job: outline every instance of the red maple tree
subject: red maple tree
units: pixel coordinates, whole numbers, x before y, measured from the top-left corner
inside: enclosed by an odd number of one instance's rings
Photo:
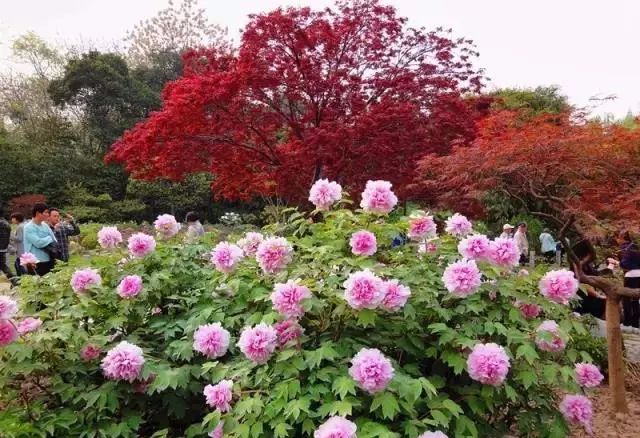
[[[483,74],[471,64],[477,55],[470,39],[451,39],[450,31],[407,28],[406,19],[397,16],[394,8],[380,4],[377,0],[337,1],[335,9],[287,8],[250,16],[237,51],[228,54],[215,50],[193,50],[184,55],[185,71],[183,77],[167,86],[163,94],[163,108],[123,136],[113,147],[107,159],[122,162],[135,178],[154,178],[160,176],[179,179],[189,172],[210,171],[215,175],[214,188],[216,195],[230,199],[247,199],[257,195],[275,195],[290,201],[302,201],[314,179],[325,177],[338,181],[347,189],[360,190],[368,179],[391,180],[400,196],[411,179],[418,159],[428,153],[448,153],[452,141],[469,140],[475,133],[474,120],[482,104],[462,97],[463,93],[479,91]]]

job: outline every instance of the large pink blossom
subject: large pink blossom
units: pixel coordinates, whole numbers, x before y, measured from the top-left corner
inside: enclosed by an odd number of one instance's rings
[[[314,433],[314,438],[356,438],[356,434],[357,428],[356,424],[340,416],[333,416],[318,427]]]
[[[92,287],[101,285],[102,280],[98,270],[90,268],[86,268],[88,269],[77,270],[73,273],[71,279],[70,283],[74,292],[81,294],[84,293]]]
[[[592,434],[592,426],[593,410],[591,401],[583,395],[576,394],[574,395],[566,395],[561,402],[559,406],[559,410],[563,415],[567,422],[577,425],[582,425],[588,434]]]
[[[318,179],[313,185],[310,190],[309,197],[309,201],[313,203],[318,210],[327,210],[335,203],[341,199],[342,195],[342,188],[338,183],[324,179]]]
[[[442,279],[447,290],[454,295],[460,297],[465,297],[472,294],[477,291],[481,284],[481,274],[474,260],[460,260],[449,265],[445,270]]]
[[[0,320],[0,346],[5,346],[10,344],[15,341],[18,337],[18,333],[16,328],[13,323],[9,320]]]
[[[213,249],[210,255],[210,260],[217,270],[224,273],[229,273],[235,270],[237,266],[244,256],[242,249],[236,245],[224,241],[217,244]]]
[[[354,233],[352,235],[349,243],[353,254],[359,256],[363,255],[368,256],[374,255],[377,250],[377,243],[376,238],[374,234],[370,232],[365,230],[361,230]]]
[[[535,343],[542,351],[555,352],[562,351],[566,346],[566,341],[560,331],[558,324],[552,320],[544,320],[535,331],[537,332]],[[549,340],[544,338],[552,338]]]
[[[530,320],[534,319],[538,317],[542,310],[540,306],[536,304],[532,303],[528,303],[517,301],[515,304],[520,311],[524,318]]]
[[[42,324],[42,320],[38,318],[28,317],[19,322],[17,326],[17,330],[20,335],[26,334],[37,330]]]
[[[37,264],[39,262],[36,256],[33,254],[29,252],[24,252],[19,258],[19,264],[24,267]]]
[[[575,297],[579,287],[579,282],[575,277],[574,273],[565,269],[548,271],[539,282],[539,287],[541,294],[550,300],[562,304],[568,304],[571,299]]]
[[[241,248],[245,256],[249,257],[253,257],[256,253],[259,245],[264,240],[264,236],[260,233],[256,232],[247,232],[244,237],[237,241],[237,246]]]
[[[494,265],[505,267],[511,267],[519,265],[520,252],[516,244],[515,240],[507,238],[497,238],[491,242],[489,252],[489,259]]]
[[[203,325],[199,326],[194,335],[193,349],[205,355],[210,358],[216,358],[225,355],[228,349],[230,338],[230,334],[227,330],[223,328],[219,322]]]
[[[349,369],[349,374],[354,380],[360,388],[371,394],[373,394],[384,390],[394,376],[394,370],[390,361],[377,349],[372,349],[362,348],[351,360],[352,365]]]
[[[154,222],[154,226],[156,230],[162,237],[167,238],[171,238],[179,232],[181,228],[181,224],[177,222],[174,216],[169,214],[164,214],[157,217],[156,221]]]
[[[283,347],[289,343],[293,341],[298,339],[303,333],[303,328],[299,325],[297,321],[293,320],[285,320],[275,324],[274,328],[277,334],[277,338],[278,346]]]
[[[143,286],[143,282],[141,277],[137,275],[130,275],[124,277],[117,287],[117,292],[120,297],[125,298],[131,298],[137,296],[142,290]]]
[[[256,260],[264,272],[271,274],[282,270],[291,262],[293,249],[292,247],[286,239],[281,237],[272,237],[266,239],[261,243],[260,243],[256,252]]]
[[[367,270],[357,272],[350,274],[348,278],[343,284],[345,291],[345,298],[350,307],[357,309],[374,309],[381,303],[384,296],[383,281],[373,273],[367,269]]]
[[[599,386],[604,378],[598,367],[592,364],[586,363],[577,363],[575,366],[576,379],[579,385],[590,388]]]
[[[97,234],[98,242],[103,249],[109,249],[117,247],[123,240],[122,236],[119,230],[114,226],[105,226],[99,230]]]
[[[440,431],[437,431],[433,432],[426,432],[418,436],[418,438],[448,438],[448,436],[442,432]]]
[[[88,362],[92,361],[96,359],[100,356],[101,352],[102,351],[100,347],[93,344],[88,344],[81,349],[80,355],[83,361]]]
[[[461,255],[467,259],[482,260],[488,258],[490,251],[490,240],[484,235],[476,234],[467,237],[460,241],[458,245],[458,250]]]
[[[472,232],[472,223],[464,216],[458,213],[456,213],[446,220],[445,231],[450,234],[456,237],[462,238],[468,235]]]
[[[222,412],[227,412],[231,409],[233,382],[229,380],[223,380],[215,385],[207,385],[204,390],[204,394],[206,399],[206,402],[211,408],[218,409]]]
[[[153,236],[148,235],[143,233],[134,233],[128,240],[128,248],[129,252],[133,257],[140,258],[144,257],[154,251],[156,246],[156,242]]]
[[[435,221],[433,220],[433,216],[424,214],[419,214],[409,219],[409,227],[407,235],[411,240],[420,241],[433,238],[436,236],[437,228]]]
[[[285,283],[278,283],[274,285],[274,291],[270,297],[273,305],[273,309],[286,318],[299,318],[304,314],[304,310],[302,306],[302,301],[311,297],[311,293],[307,287],[299,284],[292,280],[290,280]]]
[[[253,327],[248,327],[244,328],[239,338],[238,345],[243,354],[250,360],[258,364],[263,364],[267,362],[275,350],[278,344],[277,332],[273,327],[264,323],[261,323]]]
[[[467,371],[472,379],[488,385],[498,386],[503,383],[508,373],[510,366],[510,360],[503,347],[493,343],[481,344],[475,345],[467,361]]]
[[[17,314],[18,308],[16,301],[10,297],[5,295],[0,295],[0,319],[11,319]]]
[[[367,212],[382,214],[387,214],[392,211],[398,201],[398,199],[391,189],[392,185],[390,182],[381,180],[371,181],[370,179],[366,184],[365,190],[363,191],[360,206]]]
[[[398,280],[392,279],[394,280],[388,280],[383,282],[383,291],[384,295],[381,304],[382,307],[389,311],[397,311],[405,305],[411,293],[410,288],[398,282]]]
[[[132,382],[138,378],[145,362],[142,349],[137,346],[126,341],[122,341],[115,347],[108,351],[101,363],[101,367],[105,376],[109,379],[114,380],[123,380]]]
[[[211,431],[208,435],[209,438],[223,438],[224,426],[224,421],[219,421],[215,428]]]

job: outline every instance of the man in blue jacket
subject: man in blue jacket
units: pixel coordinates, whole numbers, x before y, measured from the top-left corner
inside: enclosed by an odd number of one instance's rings
[[[49,209],[46,204],[38,203],[32,207],[32,220],[24,228],[24,251],[31,253],[37,258],[38,262],[35,269],[35,273],[42,276],[51,271],[54,265],[55,261],[50,255],[46,248],[52,244],[57,247],[57,241],[52,231],[47,222],[49,215]],[[28,273],[33,274],[33,270],[30,269]]]

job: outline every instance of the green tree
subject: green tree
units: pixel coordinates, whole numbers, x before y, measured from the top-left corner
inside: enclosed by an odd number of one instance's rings
[[[535,88],[503,88],[490,94],[497,99],[493,105],[498,109],[518,110],[530,113],[529,115],[534,116],[543,113],[561,113],[571,108],[567,96],[562,95],[558,86],[553,85],[549,86],[539,86]]]

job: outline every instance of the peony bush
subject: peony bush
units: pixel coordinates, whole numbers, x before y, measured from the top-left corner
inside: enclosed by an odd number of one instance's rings
[[[101,233],[101,247],[88,258],[46,277],[25,277],[16,299],[0,296],[0,430],[9,437],[62,436],[107,437],[329,437],[388,438],[501,436],[507,433],[533,437],[566,437],[569,422],[589,430],[592,411],[587,391],[603,379],[588,353],[576,349],[571,337],[587,332],[570,308],[575,286],[566,272],[518,274],[510,241],[490,240],[474,231],[472,223],[458,214],[441,223],[437,214],[415,212],[405,217],[392,210],[398,201],[389,182],[371,181],[364,190],[360,210],[340,209],[346,202],[339,186],[322,180],[309,196],[318,209],[308,214],[289,209],[286,220],[247,234],[231,235],[214,244],[183,244],[175,221],[163,214],[156,223],[159,239],[138,232],[125,243],[114,226]],[[392,249],[391,242],[400,233],[409,233],[411,243]]]

